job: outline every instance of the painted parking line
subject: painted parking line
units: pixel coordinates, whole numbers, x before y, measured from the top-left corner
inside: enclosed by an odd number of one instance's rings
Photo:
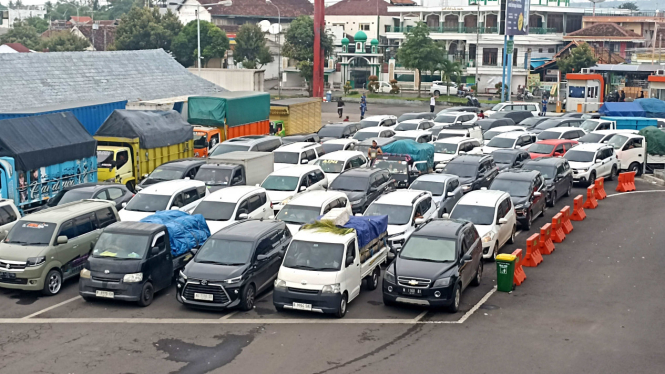
[[[627,195],[645,193],[652,193],[665,192],[665,190],[646,190],[642,191],[636,191],[626,192],[607,194],[608,199],[609,197],[618,196]]]
[[[34,317],[54,309],[74,301],[77,300],[82,299],[81,296],[77,296],[72,298],[52,306],[41,310],[39,311],[24,317],[21,319],[30,319]]]

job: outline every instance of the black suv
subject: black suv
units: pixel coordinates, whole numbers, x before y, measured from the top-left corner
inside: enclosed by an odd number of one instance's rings
[[[384,193],[395,189],[395,182],[391,177],[388,171],[384,169],[373,168],[369,169],[365,168],[358,168],[345,171],[339,174],[329,186],[328,190],[345,192],[352,206],[353,213],[363,213],[371,203]]]
[[[450,160],[448,164],[440,171],[445,174],[450,174],[458,176],[464,193],[474,190],[478,190],[483,187],[489,187],[492,182],[499,172],[498,168],[494,161],[493,157],[489,155],[483,155],[468,154],[457,156]]]
[[[321,127],[317,133],[322,143],[328,140],[347,138],[352,137],[357,131],[357,125],[347,122],[345,123],[339,123],[327,124]]]
[[[193,180],[201,165],[205,164],[207,160],[198,158],[199,159],[187,159],[174,161],[165,163],[159,166],[150,173],[140,184],[136,185],[136,191],[139,191],[148,186],[161,182],[188,178]]]
[[[219,231],[210,237],[180,273],[178,278],[176,298],[181,303],[188,306],[211,309],[223,309],[239,306],[244,312],[253,308],[257,294],[271,286],[276,278],[284,255],[293,237],[284,222],[269,220],[244,220],[231,225]]]
[[[544,216],[544,212],[546,208],[546,197],[544,189],[544,180],[539,171],[531,170],[511,169],[499,174],[492,183],[489,189],[501,191],[508,193],[515,208],[517,220],[525,230],[530,230],[532,221],[539,215]]]
[[[515,168],[521,168],[526,161],[531,159],[530,154],[523,149],[497,149],[491,153],[491,154],[500,170]]]
[[[556,203],[559,197],[564,196],[570,196],[572,192],[573,182],[573,174],[568,162],[565,158],[556,157],[554,158],[539,158],[527,161],[522,168],[524,170],[538,170],[545,179],[545,189],[547,192],[547,197],[548,205],[553,207]]]
[[[477,286],[481,283],[483,268],[481,239],[472,222],[461,220],[433,219],[418,227],[405,243],[395,260],[387,267],[383,280],[383,300],[385,305],[393,305],[399,303],[438,307],[448,307],[450,312],[458,312],[462,292],[469,285]]]
[[[298,142],[305,142],[320,143],[320,136],[316,133],[312,133],[308,134],[295,134],[282,137],[282,144],[285,145]]]

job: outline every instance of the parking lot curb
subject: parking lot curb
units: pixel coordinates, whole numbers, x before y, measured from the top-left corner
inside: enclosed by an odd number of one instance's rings
[[[662,186],[665,186],[665,180],[649,175],[643,174],[640,179],[641,179],[645,182]]]

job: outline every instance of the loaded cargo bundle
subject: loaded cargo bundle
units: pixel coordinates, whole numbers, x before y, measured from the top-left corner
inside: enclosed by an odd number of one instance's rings
[[[226,128],[226,139],[249,135],[262,135],[269,134],[270,95],[264,92],[242,91],[229,91],[207,96],[190,96],[187,103],[188,109],[188,122],[192,124]]]
[[[414,162],[424,161],[428,162],[425,164],[417,164],[416,167],[422,172],[426,172],[434,168],[434,145],[427,143],[419,143],[413,140],[406,139],[404,140],[399,140],[381,147],[383,154],[390,155],[409,155]]]
[[[193,139],[193,133],[191,125],[184,121],[180,113],[174,110],[164,111],[115,110],[107,119],[97,131],[94,136],[105,137],[114,137],[134,139],[138,137],[140,147],[144,149],[149,149],[168,146],[183,143]]]
[[[640,130],[638,134],[645,137],[647,144],[647,154],[652,155],[656,155],[661,156],[665,155],[665,132],[653,126],[649,126]]]
[[[199,214],[191,215],[181,211],[159,211],[154,214],[143,219],[139,222],[159,224],[166,226],[169,236],[172,253],[173,256],[178,256],[183,254],[194,248],[200,247],[210,236],[211,234],[203,216]]]

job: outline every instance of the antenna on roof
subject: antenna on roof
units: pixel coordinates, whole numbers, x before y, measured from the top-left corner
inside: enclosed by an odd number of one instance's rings
[[[591,15],[595,16],[595,13],[596,3],[601,3],[605,1],[606,0],[588,0],[593,3],[593,14]]]

